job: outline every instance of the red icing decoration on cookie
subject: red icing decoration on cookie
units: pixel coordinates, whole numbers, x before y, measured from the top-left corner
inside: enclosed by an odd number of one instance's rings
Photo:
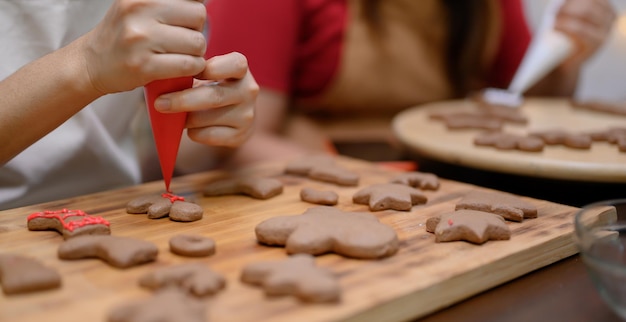
[[[109,222],[101,217],[97,216],[92,216],[88,214],[81,210],[70,210],[63,208],[65,209],[53,211],[47,210],[41,212],[33,213],[27,217],[27,220],[30,221],[37,218],[52,218],[57,220],[62,223],[63,228],[68,230],[73,231],[78,228],[90,225],[96,225],[100,224],[103,225],[110,226]],[[84,217],[81,220],[66,222],[64,221],[70,217],[80,217],[78,216]]]
[[[169,193],[164,193],[161,195],[164,199],[165,198],[169,199],[171,203],[174,203],[176,201],[185,201],[185,198],[180,196],[175,195],[168,192]]]
[[[160,163],[162,174],[167,191],[170,192],[169,186],[172,178],[178,151],[183,130],[186,122],[187,112],[173,113],[162,113],[157,111],[154,107],[154,103],[156,98],[164,94],[183,90],[193,87],[193,77],[182,77],[179,78],[153,81],[144,87],[146,103],[149,111],[150,119],[154,138]]]
[[[448,219],[448,225],[451,226],[453,225],[453,223],[452,219]]]

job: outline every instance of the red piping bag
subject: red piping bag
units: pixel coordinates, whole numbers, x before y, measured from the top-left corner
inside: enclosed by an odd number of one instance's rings
[[[150,119],[153,134],[161,167],[162,174],[167,192],[171,192],[169,187],[173,174],[179,147],[187,116],[187,112],[171,113],[162,113],[157,111],[154,107],[154,103],[157,97],[164,94],[184,90],[192,87],[193,83],[193,77],[183,77],[177,78],[154,81],[144,86],[145,97]]]

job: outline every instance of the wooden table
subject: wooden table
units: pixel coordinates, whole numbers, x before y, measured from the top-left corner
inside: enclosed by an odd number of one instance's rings
[[[408,212],[385,211],[374,213],[383,223],[394,227],[402,244],[399,253],[384,260],[368,261],[349,259],[331,254],[318,257],[317,264],[330,269],[337,274],[344,291],[341,303],[333,305],[304,305],[291,298],[267,299],[259,289],[239,283],[239,273],[244,264],[261,260],[283,259],[287,256],[282,248],[270,248],[256,244],[253,228],[262,220],[279,215],[299,214],[312,206],[299,200],[299,190],[304,186],[338,191],[340,198],[339,208],[349,211],[368,211],[366,207],[351,203],[351,196],[359,188],[375,183],[385,182],[396,173],[359,160],[339,158],[339,164],[361,175],[360,187],[337,187],[305,178],[283,175],[284,164],[277,163],[246,169],[243,174],[271,176],[281,179],[285,185],[284,194],[268,200],[255,200],[245,196],[202,197],[200,192],[207,183],[226,174],[222,172],[209,172],[173,179],[172,188],[176,193],[195,200],[205,209],[204,219],[191,223],[176,223],[167,219],[151,220],[142,215],[129,215],[124,212],[125,203],[140,195],[159,193],[163,190],[163,182],[158,182],[4,211],[0,212],[0,244],[3,252],[15,252],[34,257],[59,270],[63,277],[62,289],[18,296],[0,296],[0,321],[102,321],[112,307],[132,300],[148,298],[150,292],[139,287],[136,282],[140,276],[154,269],[189,261],[201,261],[224,275],[228,281],[227,290],[207,300],[210,321],[290,321],[299,320],[322,321],[399,321],[424,317],[437,320],[438,314],[426,316],[469,298],[480,293],[575,254],[576,250],[572,238],[572,217],[577,208],[524,197],[539,208],[539,218],[510,224],[513,234],[511,241],[490,242],[480,247],[463,242],[436,244],[432,234],[425,232],[424,223],[428,217],[453,208],[455,202],[469,191],[484,188],[444,179],[438,192],[427,192],[429,202]],[[91,214],[102,216],[111,221],[113,235],[130,236],[154,242],[161,249],[157,262],[125,270],[114,269],[98,260],[63,261],[56,258],[56,249],[63,239],[55,232],[31,232],[26,229],[26,216],[33,212],[63,208],[81,209]],[[217,245],[217,254],[206,259],[191,260],[171,254],[166,247],[169,238],[179,233],[197,233],[215,238]],[[440,313],[452,312],[462,316],[466,301]],[[521,299],[512,299],[507,305],[512,306]]]

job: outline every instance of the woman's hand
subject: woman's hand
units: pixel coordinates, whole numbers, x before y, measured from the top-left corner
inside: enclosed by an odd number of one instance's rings
[[[609,0],[565,0],[556,16],[554,28],[570,36],[575,42],[577,49],[573,55],[564,63],[564,67],[578,68],[598,50],[608,40],[613,25],[616,19],[616,12]]]
[[[82,39],[82,44],[85,68],[93,87],[102,94],[131,90],[154,80],[196,75],[205,69],[205,60],[203,56],[206,49],[206,41],[202,32],[206,21],[206,11],[202,0],[116,0],[100,23]]]
[[[255,103],[259,91],[259,87],[249,70],[247,60],[242,54],[234,52],[226,55],[212,57],[206,61],[204,70],[196,76],[194,87],[190,89],[160,96],[155,102],[155,108],[161,112],[189,112],[186,125],[189,138],[203,144],[213,146],[236,147],[242,144],[250,136],[253,126]]]

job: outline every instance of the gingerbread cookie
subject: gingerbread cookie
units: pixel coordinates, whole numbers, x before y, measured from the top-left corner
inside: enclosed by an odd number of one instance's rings
[[[353,196],[353,203],[368,205],[371,211],[379,211],[389,209],[403,211],[410,211],[413,205],[424,204],[427,202],[427,198],[421,190],[403,184],[393,183],[389,183],[385,184],[375,184],[364,188],[356,192]]]
[[[519,124],[524,124],[528,123],[528,119],[521,111],[520,107],[524,101],[519,101],[519,106],[512,107],[512,106],[502,104],[498,104],[486,99],[483,92],[477,95],[473,95],[471,98],[476,104],[479,111],[491,117],[495,117],[504,121],[507,122]]]
[[[226,284],[226,280],[222,275],[215,272],[210,269],[205,265],[200,263],[188,263],[164,268],[148,273],[142,276],[139,281],[140,286],[145,287],[152,290],[156,290],[171,287],[175,287],[184,291],[197,297],[203,297],[208,295],[212,295],[225,288]]]
[[[61,209],[63,210],[38,212],[32,214],[27,217],[27,223],[28,229],[32,231],[51,230],[55,230],[61,234],[65,239],[81,235],[89,235],[93,234],[102,235],[110,235],[110,223],[101,217],[97,216],[92,216],[80,210],[75,210]]]
[[[543,151],[545,144],[541,139],[535,137],[518,135],[502,132],[485,132],[476,136],[473,141],[476,146],[491,146],[501,150],[513,150],[515,149],[530,152],[539,152]]]
[[[215,243],[213,239],[199,235],[180,234],[173,237],[169,241],[169,246],[172,253],[182,256],[191,257],[204,257],[212,255],[215,253]]]
[[[395,183],[402,184],[417,188],[424,190],[439,190],[439,180],[437,175],[431,173],[427,173],[423,172],[414,171],[412,172],[406,172],[396,176],[390,180],[390,183]]]
[[[268,219],[256,226],[255,231],[258,240],[261,244],[284,246],[289,254],[304,253],[315,255],[331,252],[350,257],[368,259],[386,257],[394,254],[398,251],[399,244],[397,235],[393,228],[379,222],[376,216],[369,213],[351,212],[345,212],[330,206],[321,206],[310,208],[300,215],[280,216]]]
[[[578,149],[587,149],[591,148],[592,143],[592,139],[591,135],[584,133],[575,133],[559,129],[550,129],[552,130],[535,131],[528,134],[531,137],[537,137],[543,140],[545,144],[552,145],[563,145],[567,147]]]
[[[333,158],[328,155],[316,155],[292,161],[287,164],[285,169],[285,173],[307,177],[314,180],[332,183],[343,186],[357,186],[360,178],[357,174],[350,171],[336,164]]]
[[[208,184],[203,192],[204,196],[216,196],[242,194],[258,199],[268,199],[283,193],[283,184],[279,179],[269,178],[248,177],[246,178],[230,178],[217,181]]]
[[[58,247],[58,258],[66,260],[72,260],[88,258],[98,258],[117,268],[127,268],[133,266],[142,264],[156,260],[158,253],[158,249],[155,244],[150,242],[133,238],[107,235],[84,235],[68,239]]]
[[[202,322],[206,321],[206,304],[176,288],[167,288],[156,292],[152,297],[145,300],[137,301],[117,307],[110,311],[107,318],[107,322],[178,322],[182,321],[189,322]]]
[[[474,190],[465,195],[456,205],[455,210],[468,209],[493,213],[499,215],[508,220],[520,222],[527,218],[537,218],[537,208],[532,204],[523,200],[519,197],[509,193],[498,191],[488,191]]]
[[[480,129],[493,131],[502,129],[505,123],[501,118],[493,117],[481,112],[434,112],[429,115],[429,117],[434,120],[442,121],[448,129],[452,130],[467,129]]]
[[[61,286],[61,276],[57,271],[44,265],[36,259],[15,254],[0,254],[0,282],[4,294],[9,295],[40,291],[57,288]]]
[[[254,285],[259,285],[265,290],[265,294],[272,296],[292,295],[305,302],[335,302],[340,299],[341,291],[337,278],[329,270],[315,266],[315,260],[313,256],[306,254],[291,255],[287,260],[258,262],[246,265],[243,270],[241,276],[242,282]]]
[[[477,244],[482,244],[489,240],[506,240],[510,239],[511,233],[509,228],[502,217],[496,214],[473,210],[456,210],[456,211],[443,214],[439,216],[429,218],[426,223],[426,230],[435,234],[436,242],[445,242],[462,240]]]
[[[330,206],[338,204],[338,194],[333,191],[324,191],[318,190],[311,188],[303,188],[300,192],[300,196],[301,200],[307,202],[315,204],[325,205]]]
[[[160,195],[143,196],[130,201],[125,208],[128,214],[148,214],[148,218],[153,219],[157,219],[169,216],[171,220],[183,222],[188,222],[200,220],[203,215],[203,209],[199,205],[185,201],[185,198],[168,193],[164,193]]]

